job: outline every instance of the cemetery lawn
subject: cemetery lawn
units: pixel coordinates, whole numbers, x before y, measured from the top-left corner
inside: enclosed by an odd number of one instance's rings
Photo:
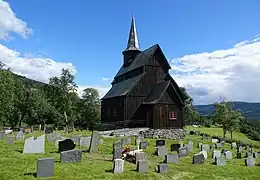
[[[1,166],[0,177],[1,180],[11,180],[36,179],[34,176],[36,172],[37,162],[37,158],[50,157],[55,157],[55,166],[54,177],[43,179],[60,180],[96,180],[98,179],[109,180],[113,179],[118,180],[125,179],[133,180],[142,179],[167,180],[171,179],[190,180],[220,180],[224,179],[233,180],[245,180],[249,179],[255,180],[260,179],[260,166],[250,167],[245,166],[244,159],[235,159],[235,150],[232,150],[233,154],[233,159],[227,161],[227,165],[223,167],[212,165],[211,153],[208,153],[208,158],[204,164],[192,164],[192,155],[199,152],[197,146],[199,142],[210,143],[210,141],[202,140],[200,136],[191,135],[193,136],[186,136],[184,143],[186,143],[191,139],[194,143],[194,151],[186,157],[181,158],[179,164],[169,164],[169,172],[166,174],[158,174],[155,170],[157,164],[162,162],[162,158],[153,155],[155,148],[155,139],[144,139],[149,141],[150,145],[148,149],[144,151],[148,154],[148,156],[150,171],[149,173],[142,174],[135,172],[136,165],[126,162],[125,163],[124,172],[121,174],[112,174],[112,145],[118,138],[103,138],[104,144],[99,145],[99,153],[95,154],[83,153],[83,159],[81,163],[59,163],[59,155],[54,144],[46,142],[45,145],[45,154],[30,155],[22,153],[23,149],[23,141],[16,141],[14,145],[6,145],[5,141],[0,141],[0,168]],[[166,140],[166,144],[170,155],[170,144],[179,141],[170,140]],[[211,132],[210,128],[206,128],[200,131],[207,133]],[[84,132],[78,133],[76,132],[72,134],[86,134],[90,135],[90,132]],[[230,144],[226,144],[225,148],[230,150]],[[32,133],[36,136],[42,135],[39,133]],[[235,138],[240,138],[241,134],[237,134]],[[260,164],[260,157],[255,163]],[[136,148],[136,146],[130,145],[131,149]],[[132,144],[134,144],[134,138],[132,138]],[[76,149],[81,149],[78,145]],[[246,154],[243,151],[243,156]],[[27,135],[29,138],[31,135]],[[260,149],[254,149],[258,151]]]

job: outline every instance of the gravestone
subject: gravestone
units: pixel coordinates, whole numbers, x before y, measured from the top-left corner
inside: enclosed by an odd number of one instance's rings
[[[181,148],[181,145],[179,144],[171,144],[171,151],[178,151],[179,148]]]
[[[42,159],[38,159],[37,164],[37,175],[35,176],[40,177],[49,177],[54,176],[54,158],[40,158]]]
[[[258,153],[257,152],[253,152],[253,156],[256,160],[258,157]]]
[[[3,140],[4,138],[5,133],[2,131],[0,133],[0,140]]]
[[[80,150],[74,149],[72,150],[64,151],[60,153],[60,161],[63,162],[67,163],[76,162],[81,162],[82,158],[82,151]]]
[[[114,159],[113,169],[113,173],[123,173],[124,169],[124,160],[120,159]]]
[[[224,155],[219,156],[221,157],[215,157],[214,161],[215,159],[214,163],[215,165],[220,166],[225,166],[226,164],[226,159]]]
[[[144,152],[139,152],[135,153],[135,161],[136,165],[139,160],[143,160],[146,159],[146,153]]]
[[[164,157],[166,157],[164,156],[168,154],[168,151],[166,147],[164,146],[158,146],[157,149],[157,153],[155,153],[159,156]]]
[[[198,154],[203,154],[204,158],[207,159],[207,151],[203,150]]]
[[[246,158],[250,156],[253,156],[253,153],[249,152],[246,152]]]
[[[36,137],[31,137],[26,139],[24,145],[23,153],[26,154],[31,154],[31,153],[35,154],[40,153],[44,153],[45,151],[44,152],[45,144],[45,135],[42,135],[42,136],[35,138]]]
[[[61,136],[57,136],[59,137],[56,137],[55,143],[55,147],[58,148],[59,147],[59,143],[60,141],[64,141],[65,139],[69,139]]]
[[[205,159],[204,155],[201,153],[193,155],[193,159],[192,163],[195,164],[200,164],[204,163]]]
[[[201,147],[203,143],[198,143],[198,147],[201,151]]]
[[[223,144],[221,143],[216,143],[215,146],[215,148],[219,148],[223,147]]]
[[[45,130],[45,134],[49,134],[53,132],[55,130],[51,127],[46,127]]]
[[[142,137],[138,136],[140,137],[137,137],[135,140],[135,145],[139,146],[141,141],[142,141]]]
[[[221,152],[218,150],[214,150],[212,153],[212,158],[215,159],[215,157],[220,157],[221,156]]]
[[[30,127],[26,127],[25,129],[24,127],[24,132],[27,134],[32,132],[31,128]]]
[[[121,141],[116,141],[118,142],[113,143],[113,159],[122,159],[122,152],[123,146]]]
[[[218,143],[218,139],[212,139],[212,143]]]
[[[61,136],[59,134],[54,131],[53,132],[46,134],[47,140],[48,142],[53,143],[56,141],[57,136]],[[50,132],[50,131],[49,130],[49,132]]]
[[[139,160],[137,163],[137,170],[136,168],[137,172],[144,173],[149,171],[149,167],[148,160]]]
[[[14,144],[15,137],[13,136],[7,136],[6,143],[7,144],[9,145]]]
[[[201,148],[201,152],[202,150],[209,151],[210,149],[210,148],[209,144],[202,144]]]
[[[193,142],[191,141],[189,141],[187,145],[188,151],[191,152],[193,151]]]
[[[65,129],[65,132],[70,133],[72,133],[74,129],[74,126],[72,125],[67,125]]]
[[[131,139],[132,138],[128,137],[123,139],[122,140],[123,145],[130,145],[131,143]]]
[[[143,150],[147,148],[149,144],[149,142],[145,141],[141,142],[140,143],[140,149],[144,149]]]
[[[232,159],[232,152],[230,151],[226,151],[224,154],[227,160],[228,158],[228,160]]]
[[[182,157],[187,156],[189,152],[188,153],[188,148],[186,147],[181,147],[183,148],[179,148],[177,152],[179,157]]]
[[[92,133],[90,146],[89,151],[91,153],[97,153],[98,152],[98,148],[100,135],[98,131],[93,131]]]
[[[161,164],[158,164],[158,173],[167,173],[168,171],[168,164],[163,164],[165,163]]]
[[[68,151],[69,150],[73,150],[76,146],[76,144],[70,139],[66,139],[62,141],[60,141],[58,142],[58,146],[59,152]]]
[[[19,131],[16,135],[16,140],[24,140],[24,135],[23,131]]]
[[[237,148],[237,146],[236,142],[232,142],[231,145],[231,149],[233,149]]]
[[[90,145],[91,137],[81,137],[80,140],[80,144],[79,142],[80,146],[85,147],[89,147]]]
[[[156,140],[156,147],[161,146],[165,146],[165,140]]]
[[[254,160],[253,156],[248,156],[245,160],[245,165],[250,167],[255,166],[255,158]]]
[[[171,155],[165,155],[165,161],[163,162],[168,163],[174,163],[178,164],[179,163],[179,159],[178,154],[175,154]]]
[[[79,135],[72,135],[71,138],[75,144],[80,144],[80,140],[81,136]]]

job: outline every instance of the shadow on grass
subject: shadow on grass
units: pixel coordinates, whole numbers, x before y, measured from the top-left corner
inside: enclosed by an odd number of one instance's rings
[[[111,169],[110,170],[106,170],[104,171],[110,173],[114,171]]]
[[[32,176],[36,177],[37,175],[35,172],[33,173],[24,173],[24,176]]]
[[[16,150],[17,152],[22,153],[23,153],[23,150]]]

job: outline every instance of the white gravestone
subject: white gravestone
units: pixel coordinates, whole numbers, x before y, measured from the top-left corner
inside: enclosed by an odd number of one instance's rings
[[[23,153],[26,154],[28,154],[33,153],[31,154],[45,153],[44,149],[45,141],[45,135],[43,135],[41,136],[36,138],[32,137],[26,139],[24,145]]]

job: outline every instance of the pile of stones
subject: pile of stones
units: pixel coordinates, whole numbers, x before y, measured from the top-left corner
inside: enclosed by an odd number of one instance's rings
[[[185,133],[186,132],[182,129],[149,129],[143,133],[143,136],[146,138],[152,138],[156,139],[160,138],[167,139],[180,140],[184,139]]]

